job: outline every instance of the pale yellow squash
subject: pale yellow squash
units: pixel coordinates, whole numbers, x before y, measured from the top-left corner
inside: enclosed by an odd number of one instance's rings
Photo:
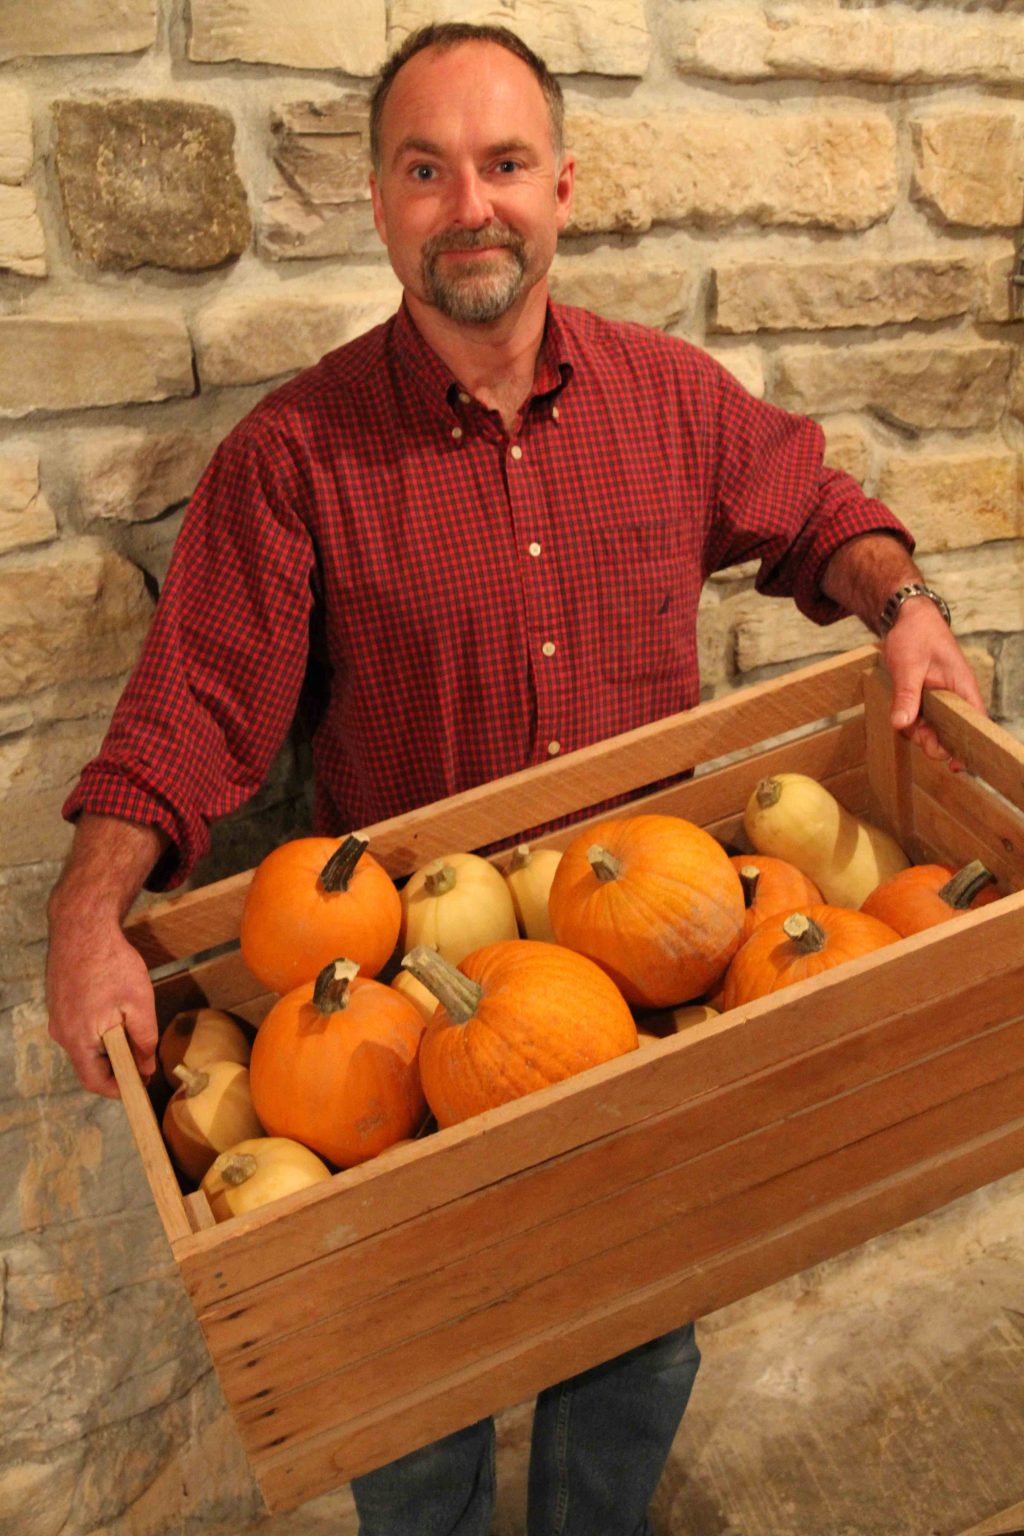
[[[241,1141],[218,1155],[203,1177],[201,1186],[216,1222],[220,1222],[252,1210],[331,1177],[331,1171],[315,1153],[297,1141],[284,1137],[262,1136]]]
[[[485,859],[472,853],[454,852],[437,859],[414,873],[401,891],[402,917],[402,945],[404,952],[421,945],[437,951],[454,965],[483,945],[519,937],[513,898],[501,872]]]
[[[532,849],[525,843],[515,849],[504,877],[511,892],[520,933],[523,937],[546,942],[555,942],[548,907],[550,888],[562,856],[561,850],[551,849]]]

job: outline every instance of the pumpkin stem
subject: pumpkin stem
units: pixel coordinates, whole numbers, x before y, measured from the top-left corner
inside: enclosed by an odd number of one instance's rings
[[[319,882],[327,893],[343,892],[347,890],[359,860],[368,846],[368,841],[353,834],[349,834],[323,867],[319,876]]]
[[[430,896],[435,897],[445,894],[455,887],[457,878],[455,868],[445,863],[443,858],[438,858],[426,867],[424,884],[426,890]]]
[[[185,1088],[185,1097],[190,1098],[194,1097],[206,1088],[210,1080],[209,1073],[205,1071],[193,1069],[182,1063],[177,1065],[173,1068],[173,1074]]]
[[[767,809],[776,804],[781,797],[782,787],[778,780],[773,777],[767,777],[760,780],[756,786],[755,793],[759,806],[763,809]]]
[[[939,896],[952,907],[959,910],[968,908],[975,897],[988,883],[995,883],[995,876],[978,859],[974,859],[958,871],[938,892]]]
[[[322,968],[314,983],[313,1004],[321,1014],[326,1015],[343,1010],[350,1001],[349,993],[350,983],[358,973],[359,968],[358,963],[340,958]]]
[[[532,853],[528,844],[521,844],[516,847],[512,855],[508,871],[512,873],[529,866],[532,861]]]
[[[761,876],[761,871],[756,865],[743,865],[739,871],[739,875],[743,891],[746,908],[750,908],[754,905]]]
[[[783,930],[801,954],[808,955],[819,952],[826,947],[827,939],[825,931],[819,924],[802,913],[796,912],[787,917],[783,923]]]
[[[593,844],[587,850],[587,858],[599,882],[606,883],[618,878],[622,871],[622,862],[607,849],[598,844]]]
[[[230,1187],[238,1187],[256,1174],[258,1165],[256,1158],[250,1153],[224,1152],[214,1160],[213,1169]]]
[[[474,1015],[483,996],[483,988],[466,976],[435,950],[426,945],[417,945],[401,961],[402,968],[406,969],[432,993],[444,1007],[455,1023],[464,1024]]]

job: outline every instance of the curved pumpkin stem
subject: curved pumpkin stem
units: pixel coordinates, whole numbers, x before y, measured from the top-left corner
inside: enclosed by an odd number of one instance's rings
[[[321,1014],[326,1015],[343,1010],[348,1004],[350,983],[358,973],[359,967],[357,963],[343,958],[339,958],[322,969],[314,982],[313,1004]]]
[[[622,863],[615,855],[601,845],[593,844],[587,850],[587,857],[595,875],[602,884],[620,877],[622,870]]]
[[[213,1166],[214,1171],[231,1187],[238,1187],[254,1176],[258,1167],[256,1158],[250,1153],[228,1152],[221,1153],[215,1160]]]
[[[824,930],[819,924],[802,913],[796,912],[787,917],[783,923],[783,931],[802,955],[810,955],[821,951],[826,946],[827,936]]]
[[[350,834],[344,840],[322,869],[319,876],[319,882],[328,893],[334,893],[347,890],[360,858],[368,846],[368,840],[360,838],[354,834]]]
[[[773,777],[767,777],[760,780],[756,786],[755,793],[759,806],[763,809],[767,809],[776,804],[781,797],[782,787],[778,780]]]
[[[424,884],[426,890],[430,896],[435,897],[445,894],[454,888],[457,882],[456,869],[444,862],[443,857],[431,862],[425,873]]]
[[[436,951],[425,945],[417,945],[401,961],[402,968],[407,970],[435,996],[456,1023],[463,1024],[473,1017],[483,996],[483,988],[460,971]]]
[[[745,905],[748,909],[753,906],[757,898],[757,891],[761,876],[761,870],[755,865],[743,865],[738,872],[743,890]]]
[[[980,860],[976,859],[971,861],[956,873],[938,892],[939,896],[952,907],[959,910],[967,909],[977,894],[989,883],[995,883],[995,876],[983,864]]]

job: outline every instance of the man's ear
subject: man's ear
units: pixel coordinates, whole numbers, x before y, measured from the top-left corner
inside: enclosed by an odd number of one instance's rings
[[[374,224],[381,241],[387,247],[386,220],[378,182],[375,172],[371,172],[369,178],[369,185],[371,196]]]
[[[556,199],[556,219],[559,232],[566,227],[571,211],[574,191],[576,162],[573,156],[567,153],[563,158],[556,177],[555,193]]]

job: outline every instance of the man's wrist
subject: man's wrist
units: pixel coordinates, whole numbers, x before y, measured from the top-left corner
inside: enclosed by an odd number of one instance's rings
[[[878,619],[878,634],[883,637],[889,633],[906,603],[923,599],[936,607],[946,624],[951,626],[951,615],[948,605],[939,593],[925,583],[918,581],[912,581],[903,584],[892,592],[883,607]]]

